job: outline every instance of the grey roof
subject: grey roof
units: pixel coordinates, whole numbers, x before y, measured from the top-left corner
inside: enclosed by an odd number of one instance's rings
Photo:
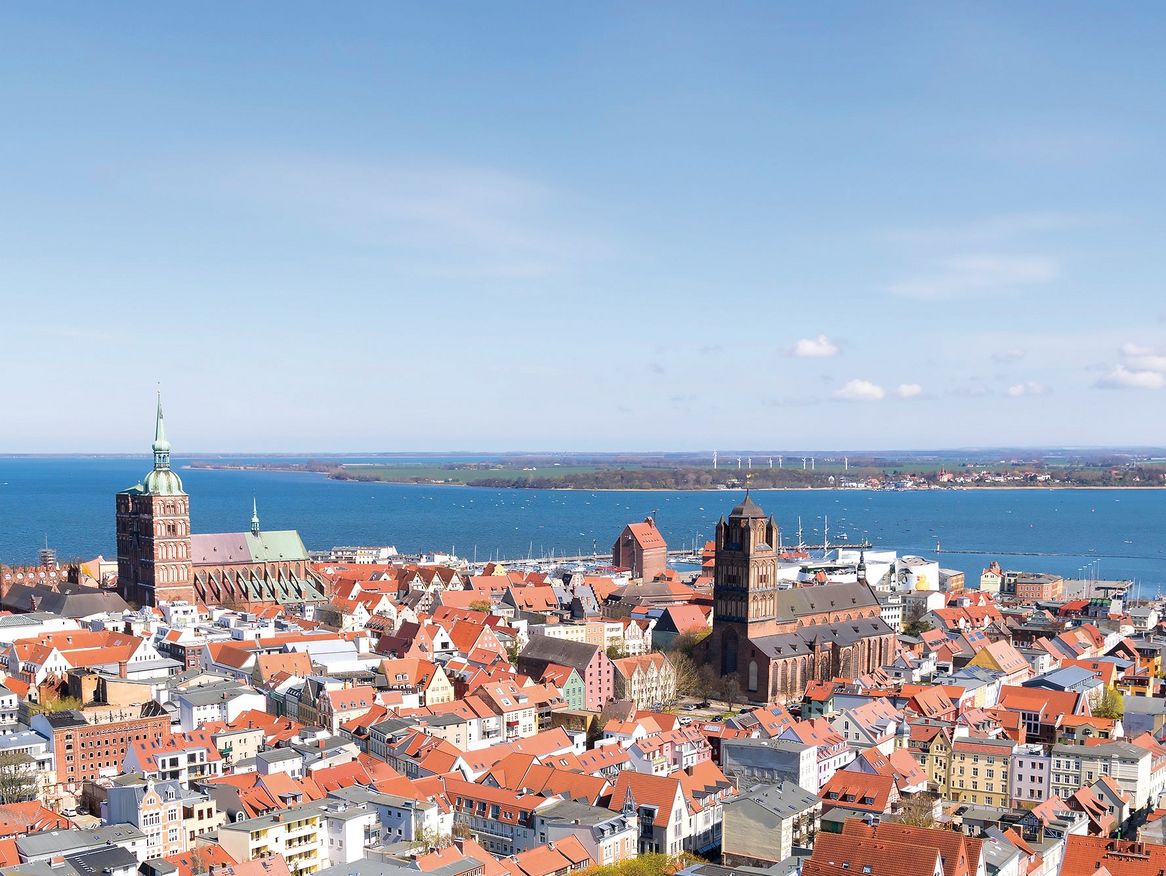
[[[273,763],[286,762],[303,758],[301,753],[289,748],[278,748],[274,749],[257,752],[256,759],[265,763]]]
[[[540,669],[551,663],[574,667],[581,677],[600,646],[543,636],[533,636],[527,645],[518,656],[520,666],[525,663],[538,665]]]
[[[93,876],[97,874],[109,873],[128,869],[135,872],[138,867],[137,857],[126,848],[113,845],[66,857],[65,861],[81,876]]]
[[[418,870],[402,862],[382,861],[364,859],[348,864],[341,864],[316,871],[316,876],[418,876]],[[426,871],[426,876],[457,876],[468,871],[482,867],[485,862],[480,862],[473,858],[464,855],[461,861],[444,865],[435,869]]]
[[[47,611],[37,611],[25,613],[0,616],[0,629],[10,627],[18,627],[38,624],[45,621],[59,619],[59,616]]]
[[[78,618],[108,612],[120,613],[129,610],[129,606],[117,592],[107,590],[84,593],[60,593],[45,597],[40,604],[43,610],[65,617]]]
[[[745,495],[740,503],[731,510],[729,517],[731,519],[754,518],[764,518],[768,515],[753,501],[747,490]]]
[[[29,730],[21,730],[13,733],[0,735],[0,750],[18,749],[40,745],[45,746],[51,746],[50,741],[37,732]]]
[[[1055,755],[1069,756],[1079,758],[1084,756],[1093,758],[1106,757],[1131,758],[1137,760],[1151,756],[1150,751],[1128,742],[1116,740],[1093,745],[1086,746],[1067,744],[1055,744],[1050,751]]]
[[[723,739],[721,743],[721,753],[722,769],[728,772],[737,766],[750,767],[765,770],[779,769],[796,778],[796,765],[803,751],[815,748],[797,741],[776,739]]]
[[[63,830],[47,831],[18,837],[16,843],[21,858],[27,860],[63,855],[108,844],[115,844],[145,839],[145,834],[131,824],[115,824],[84,830]]]
[[[538,811],[537,816],[540,820],[551,823],[567,823],[593,827],[605,824],[625,818],[622,813],[603,807],[592,806],[575,800],[562,799],[553,805]]]
[[[1052,670],[1046,673],[1023,682],[1024,687],[1047,688],[1062,690],[1073,690],[1083,686],[1090,687],[1102,683],[1095,673],[1081,667],[1069,666]]]
[[[880,616],[832,624],[819,624],[803,627],[795,632],[750,638],[750,642],[771,658],[811,655],[818,644],[846,647],[864,639],[893,634],[891,629]],[[798,588],[827,590],[833,588],[829,585],[821,588]]]
[[[777,617],[791,620],[806,615],[819,614],[834,611],[846,611],[858,608],[878,607],[879,603],[873,591],[868,585],[860,583],[837,583],[820,586],[792,588],[775,592]]]
[[[246,694],[257,693],[251,687],[241,686],[236,682],[231,684],[215,684],[193,688],[182,691],[175,691],[172,695],[175,700],[183,700],[194,706],[208,705],[219,702],[226,702]]]
[[[406,809],[422,808],[422,804],[413,798],[371,790],[362,786],[350,786],[352,787],[338,788],[328,793],[328,797],[348,802]]]
[[[821,798],[798,785],[787,781],[778,783],[755,785],[736,798],[726,802],[725,806],[727,810],[740,804],[750,804],[759,806],[779,819],[794,817],[821,804]]]
[[[270,827],[280,822],[298,820],[314,816],[323,816],[325,812],[325,805],[318,800],[287,808],[264,815],[238,822],[227,822],[220,827],[220,831],[225,830],[239,830],[249,832]]]
[[[56,712],[41,713],[42,717],[46,720],[53,729],[61,729],[71,727],[88,726],[88,723],[80,712],[76,710],[64,710]]]

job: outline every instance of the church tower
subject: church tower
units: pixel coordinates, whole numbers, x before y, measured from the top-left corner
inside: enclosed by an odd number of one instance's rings
[[[116,495],[116,524],[119,591],[125,600],[142,605],[155,605],[162,601],[184,600],[194,602],[195,598],[191,553],[189,502],[180,478],[170,467],[170,444],[166,438],[160,394],[156,412],[155,436],[152,446],[154,464],[142,482]]]
[[[712,645],[720,651],[716,665],[722,675],[734,674],[738,669],[738,649],[752,637],[769,635],[776,632],[777,551],[778,527],[752,499],[747,491],[743,501],[731,511],[728,520],[722,517],[716,526],[714,585],[714,632]]]

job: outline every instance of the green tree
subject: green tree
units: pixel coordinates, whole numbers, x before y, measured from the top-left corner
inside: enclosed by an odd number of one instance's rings
[[[909,636],[918,638],[925,632],[934,628],[931,622],[921,619],[916,619],[903,626],[903,633]]]
[[[1113,719],[1120,719],[1124,713],[1124,703],[1122,695],[1114,689],[1107,687],[1104,691],[1098,703],[1092,710],[1093,714],[1098,717]]]
[[[489,600],[480,599],[470,602],[469,606],[470,610],[488,613],[492,612],[492,606]]]
[[[614,660],[621,659],[627,656],[626,650],[623,644],[619,643],[616,643],[609,646],[606,650],[606,654],[609,659]]]
[[[27,702],[30,713],[35,714],[39,713],[44,714],[80,709],[83,705],[79,699],[71,697],[50,696],[45,697],[41,702]]]
[[[612,864],[595,866],[583,871],[582,876],[671,876],[692,863],[700,860],[691,854],[670,855],[659,853],[644,854]]]

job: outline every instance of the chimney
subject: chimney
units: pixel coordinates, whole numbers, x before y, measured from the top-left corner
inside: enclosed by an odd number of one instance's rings
[[[118,672],[119,678],[124,679],[128,678],[127,664],[126,661],[119,661],[118,666]]]

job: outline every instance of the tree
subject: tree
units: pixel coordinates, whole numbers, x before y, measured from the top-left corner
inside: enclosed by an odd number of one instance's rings
[[[37,798],[37,778],[33,759],[25,753],[16,751],[0,752],[0,803],[4,804],[31,801]]]
[[[606,654],[609,659],[614,660],[621,659],[627,656],[626,650],[623,644],[619,643],[616,643],[609,646],[606,650]]]
[[[900,799],[902,811],[898,814],[891,816],[890,820],[915,827],[932,828],[935,824],[935,796],[925,793],[918,793],[904,796]]]
[[[489,600],[483,599],[480,599],[470,602],[469,607],[470,610],[488,613],[492,612],[492,606]]]
[[[679,634],[673,641],[671,646],[670,651],[691,656],[693,651],[696,646],[711,634],[711,629],[704,628],[699,630],[689,630]]]
[[[721,678],[718,687],[718,691],[721,697],[726,703],[730,712],[734,709],[738,703],[742,702],[743,698],[743,691],[739,680],[734,676],[726,676]]]
[[[916,619],[907,623],[903,628],[903,634],[918,638],[925,632],[933,629],[933,624],[928,621],[921,619]]]
[[[422,829],[417,833],[415,838],[411,844],[411,847],[417,850],[440,849],[448,846],[452,844],[453,838],[451,834],[440,834],[438,831],[430,829]]]
[[[63,697],[50,695],[44,697],[41,702],[28,702],[27,706],[31,714],[40,713],[44,714],[79,709],[83,706],[81,701],[73,697]]]
[[[591,867],[583,871],[582,876],[670,876],[700,859],[688,853],[682,853],[676,856],[660,853],[651,853],[639,855],[613,864]]]
[[[1092,711],[1094,716],[1112,719],[1120,719],[1124,713],[1124,702],[1122,696],[1115,689],[1106,687],[1097,705]]]

